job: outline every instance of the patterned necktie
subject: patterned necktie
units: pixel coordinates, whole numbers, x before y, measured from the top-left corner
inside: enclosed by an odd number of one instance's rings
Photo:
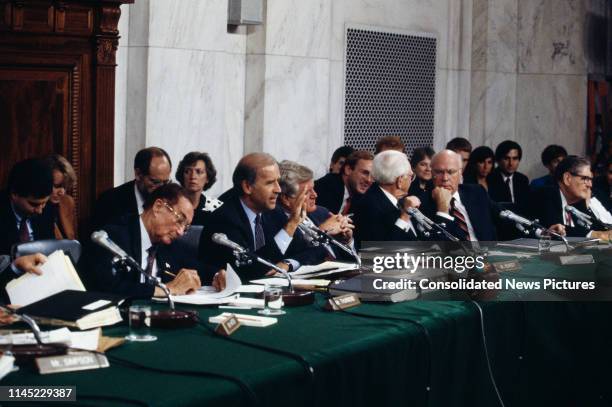
[[[29,242],[30,240],[30,235],[27,223],[27,219],[24,217],[22,217],[20,222],[19,233],[19,239],[21,243]]]
[[[565,225],[567,226],[574,227],[574,225],[572,216],[569,211],[565,210],[565,208],[564,207],[565,217]],[[567,209],[567,206],[566,207]]]
[[[154,245],[147,249],[148,256],[147,257],[147,263],[145,271],[148,275],[152,275],[153,270],[153,266],[156,259],[157,246]]]
[[[265,238],[262,223],[261,215],[257,214],[255,221],[255,251],[259,250],[261,247],[265,246]]]
[[[456,199],[452,197],[451,202],[451,206],[450,215],[455,218],[455,222],[459,227],[465,234],[465,238],[462,240],[469,240],[469,232],[467,224],[464,215],[460,212],[456,206]]]
[[[350,196],[346,198],[344,206],[342,211],[341,214],[345,216],[348,215],[351,205],[351,198]]]

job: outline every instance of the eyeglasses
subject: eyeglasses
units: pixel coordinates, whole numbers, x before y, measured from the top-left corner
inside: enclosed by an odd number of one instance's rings
[[[158,187],[166,185],[170,183],[171,181],[170,179],[164,180],[157,179],[147,175],[146,177],[149,179],[150,183],[156,187]]]
[[[460,170],[454,169],[449,169],[445,170],[439,169],[432,169],[432,173],[434,177],[442,176],[445,174],[452,176],[456,175],[459,171]]]
[[[184,231],[187,231],[191,225],[188,223],[186,217],[182,214],[177,213],[175,209],[167,202],[163,201],[164,206],[174,215],[176,223],[179,227],[184,229]]]
[[[586,184],[591,183],[591,185],[593,181],[593,177],[586,176],[575,173],[570,172],[570,173],[572,176],[580,178],[583,183]]]

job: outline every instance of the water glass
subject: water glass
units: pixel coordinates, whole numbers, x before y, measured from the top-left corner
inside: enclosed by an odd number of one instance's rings
[[[283,287],[278,285],[274,285],[266,284],[264,291],[264,309],[257,312],[263,315],[282,315],[286,312],[282,310],[283,302],[282,297]]]
[[[129,341],[138,342],[149,342],[157,340],[157,337],[150,334],[151,320],[151,307],[148,305],[133,305],[129,307],[129,312],[128,316],[129,320],[129,334],[125,339]]]
[[[544,232],[540,235],[538,242],[538,252],[541,254],[550,252],[551,248],[551,236]]]

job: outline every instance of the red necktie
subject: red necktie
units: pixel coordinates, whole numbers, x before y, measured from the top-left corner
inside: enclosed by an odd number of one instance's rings
[[[346,198],[344,207],[341,213],[342,215],[346,216],[349,212],[351,205],[351,198],[350,196]]]
[[[456,202],[455,198],[451,198],[451,208],[450,215],[454,217],[456,223],[465,234],[467,240],[469,240],[469,232],[468,228],[467,223],[463,214],[458,210],[456,206]]]

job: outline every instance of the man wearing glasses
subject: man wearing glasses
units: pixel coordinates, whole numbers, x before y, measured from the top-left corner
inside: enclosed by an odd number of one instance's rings
[[[378,153],[373,160],[373,174],[375,182],[369,189],[355,207],[356,239],[359,243],[363,241],[405,241],[424,240],[424,238],[417,230],[406,211],[409,207],[420,207],[420,199],[414,196],[407,196],[414,175],[407,157],[404,153],[393,150],[389,150]]]
[[[136,155],[134,161],[134,169],[135,179],[105,192],[100,195],[94,209],[92,224],[95,229],[117,220],[123,216],[130,214],[142,214],[144,203],[152,192],[158,188],[169,183],[172,165],[170,158],[166,151],[157,147],[149,147],[139,151]]]
[[[557,165],[555,172],[556,186],[543,188],[537,192],[532,211],[532,216],[538,218],[545,227],[552,225],[569,236],[580,237],[590,237],[608,240],[609,236],[605,224],[612,224],[612,216],[598,200],[592,194],[593,176],[590,163],[587,159],[576,156],[569,156]],[[569,205],[589,215],[593,221],[590,230],[583,226],[566,209]]]
[[[184,234],[189,227],[193,217],[194,209],[184,190],[177,184],[171,183],[158,188],[151,193],[144,202],[142,215],[129,215],[114,224],[110,224],[103,227],[110,239],[141,264],[146,273],[159,278],[166,284],[172,295],[182,295],[196,290],[201,286],[200,279],[196,270],[196,259],[191,259],[173,242]],[[134,270],[127,270],[113,264],[113,256],[106,250],[92,244],[84,257],[82,271],[88,289],[115,293],[136,298],[148,298],[165,295],[160,289],[145,281],[144,276]]]
[[[462,159],[460,155],[450,150],[443,150],[432,157],[431,164],[434,188],[431,194],[431,201],[423,211],[437,222],[445,225],[448,232],[461,240],[468,241],[496,241],[496,230],[493,220],[499,210],[489,197],[486,191],[482,186],[474,184],[462,184]]]

